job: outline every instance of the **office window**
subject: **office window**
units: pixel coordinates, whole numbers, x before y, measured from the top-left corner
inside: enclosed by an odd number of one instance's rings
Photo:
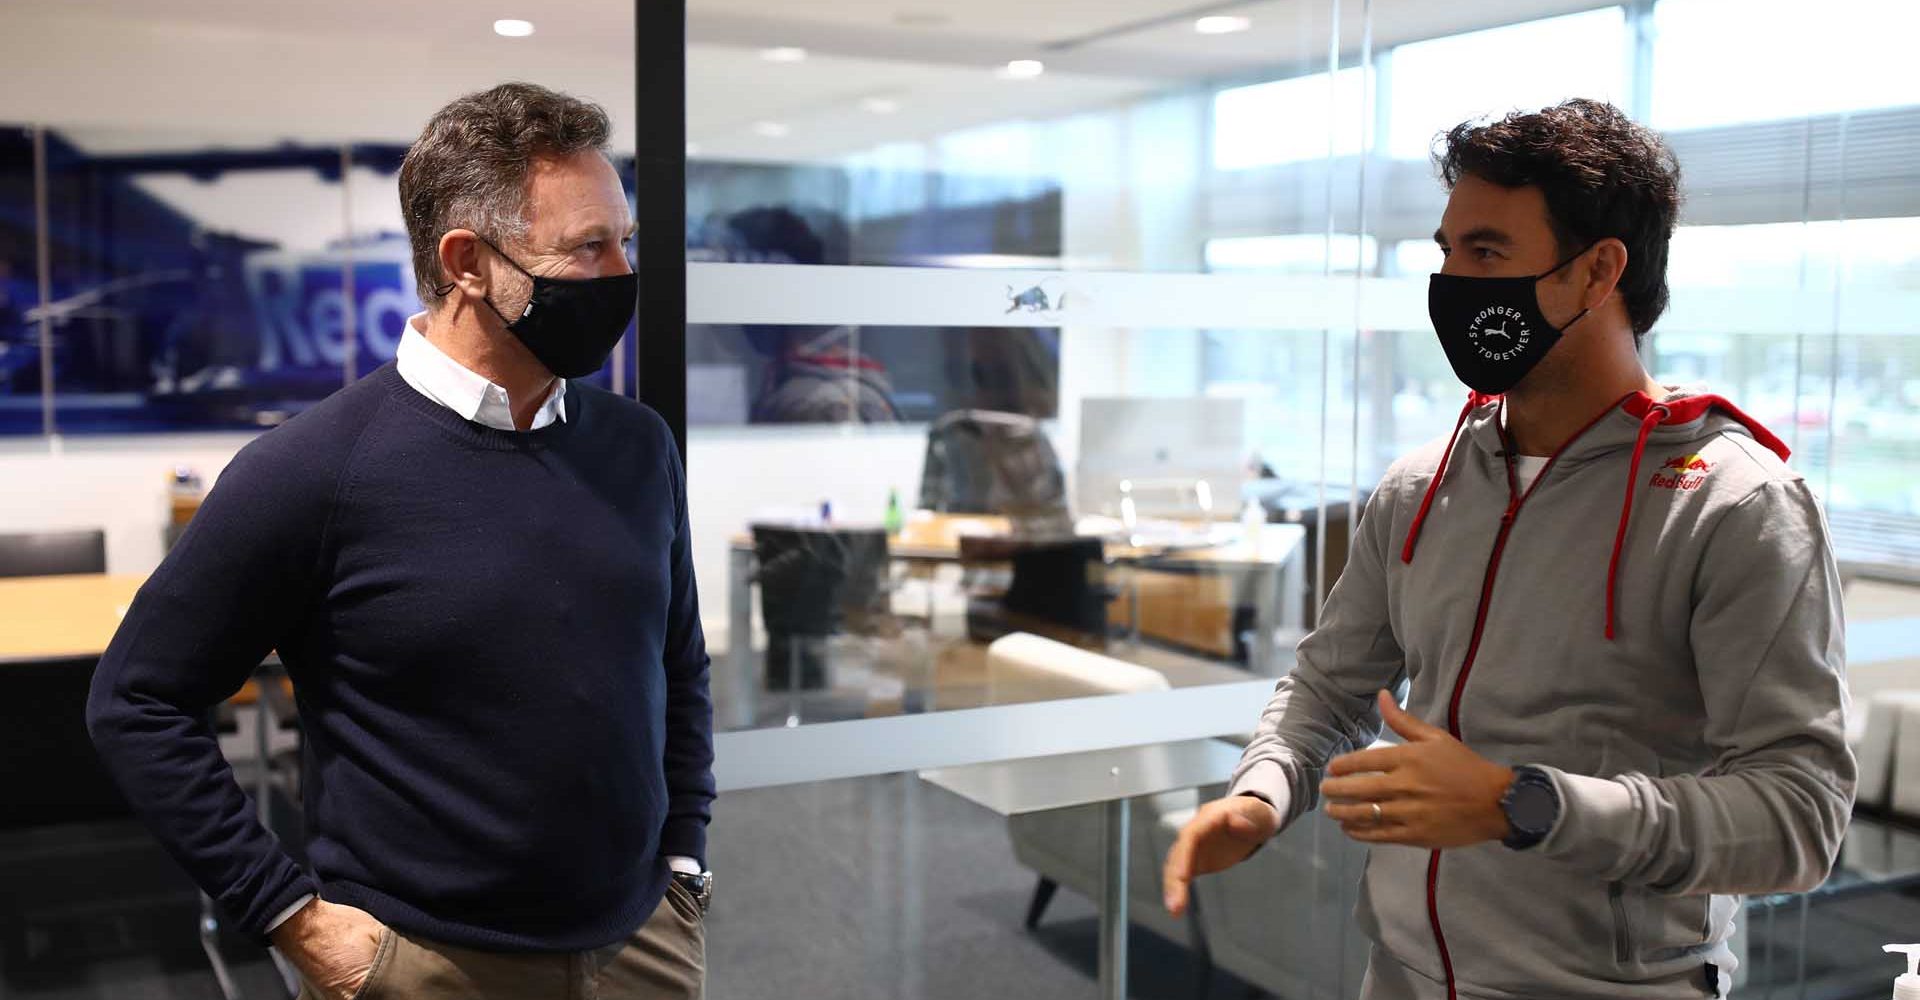
[[[1520,23],[1397,46],[1392,50],[1389,77],[1387,148],[1393,158],[1425,159],[1437,134],[1466,119],[1546,106],[1573,97],[1589,97],[1627,106],[1628,46],[1624,11],[1616,6],[1577,14]]]
[[[1214,95],[1213,165],[1218,170],[1236,170],[1359,154],[1363,148],[1366,120],[1360,111],[1363,85],[1366,81],[1361,67],[1349,67],[1334,73],[1331,92],[1326,72],[1223,90]]]
[[[1675,287],[1831,288],[1838,279],[1859,287],[1920,290],[1920,218],[1907,217],[1713,226],[1683,226],[1675,232],[1670,252],[1669,281]],[[1898,322],[1902,317],[1886,314],[1875,303],[1873,321]]]
[[[1920,77],[1912,63],[1912,41],[1920,32],[1920,6],[1898,0],[1831,0],[1813,6],[1791,0],[1662,0],[1654,6],[1653,85],[1650,104],[1653,126],[1679,130],[1920,104]]]
[[[1913,336],[1912,301],[1920,286],[1920,217],[1684,227],[1675,233],[1669,275],[1679,310],[1652,341],[1656,376],[1673,384],[1704,383],[1734,399],[1795,449],[1795,464],[1832,506],[1920,514],[1920,345]],[[1694,294],[1710,295],[1711,311],[1691,309]]]
[[[1429,238],[1414,238],[1395,242],[1388,257],[1389,275],[1424,278],[1440,270],[1445,259],[1437,244]]]
[[[1268,236],[1214,238],[1206,242],[1203,253],[1207,269],[1214,272],[1253,271],[1317,274],[1355,274],[1357,265],[1360,273],[1372,273],[1377,266],[1378,249],[1375,237],[1337,232],[1330,237],[1320,234],[1295,234]],[[1326,268],[1329,256],[1333,262],[1330,273]]]

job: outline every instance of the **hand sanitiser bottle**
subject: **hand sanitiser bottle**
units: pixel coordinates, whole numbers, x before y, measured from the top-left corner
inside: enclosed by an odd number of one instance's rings
[[[1908,964],[1908,972],[1896,979],[1892,996],[1894,1000],[1920,1000],[1920,944],[1900,945],[1885,945],[1884,950],[1889,953],[1898,953],[1905,954]]]

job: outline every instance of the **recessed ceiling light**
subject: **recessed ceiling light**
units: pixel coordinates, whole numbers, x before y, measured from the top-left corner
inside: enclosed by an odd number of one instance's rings
[[[1044,74],[1044,64],[1038,60],[1022,59],[1008,62],[1001,72],[1004,77],[1014,79],[1031,79]]]
[[[753,132],[760,136],[770,138],[781,138],[787,136],[790,132],[790,127],[785,123],[770,121],[756,122],[752,127]]]
[[[761,50],[760,54],[762,58],[770,62],[785,63],[794,63],[803,61],[808,57],[807,49],[796,47],[774,47]]]
[[[1215,15],[1198,18],[1194,23],[1194,30],[1198,33],[1208,35],[1230,34],[1249,30],[1252,25],[1251,17],[1228,15]]]
[[[493,24],[493,30],[499,35],[506,37],[526,37],[534,33],[534,25],[529,21],[518,19],[498,19]]]
[[[900,102],[896,99],[888,97],[868,97],[859,102],[862,109],[870,113],[883,115],[897,113],[900,108]]]

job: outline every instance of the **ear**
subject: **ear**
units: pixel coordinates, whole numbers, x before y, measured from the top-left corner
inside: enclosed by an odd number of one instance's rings
[[[1598,242],[1587,255],[1587,286],[1582,296],[1587,308],[1597,308],[1611,296],[1624,274],[1628,261],[1628,250],[1621,239],[1609,237]]]
[[[487,293],[487,279],[480,266],[480,241],[470,229],[453,229],[442,235],[438,245],[439,260],[444,284],[451,282],[467,295],[478,298]]]

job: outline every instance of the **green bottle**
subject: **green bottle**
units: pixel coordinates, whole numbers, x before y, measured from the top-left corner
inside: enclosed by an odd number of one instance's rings
[[[899,502],[897,489],[890,489],[883,523],[886,534],[895,536],[899,535],[904,525],[904,515]]]

